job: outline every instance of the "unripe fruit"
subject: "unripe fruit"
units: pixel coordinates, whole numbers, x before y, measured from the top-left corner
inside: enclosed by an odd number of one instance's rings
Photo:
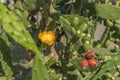
[[[81,36],[83,37],[87,34],[84,33],[82,33]]]
[[[120,25],[120,19],[116,20],[115,19],[116,24]]]
[[[88,60],[89,65],[92,67],[96,67],[98,64],[97,60],[95,59],[92,59]]]
[[[49,45],[49,46],[53,44],[55,40],[55,35],[52,31],[48,31],[47,33],[47,31],[43,31],[43,32],[38,34],[38,38],[40,39],[42,43]]]
[[[106,48],[109,47],[110,43],[110,40],[108,40],[105,42],[105,46]]]
[[[108,78],[112,78],[114,75],[108,72],[106,72],[106,77]]]
[[[86,56],[84,56],[88,59],[92,59],[94,57],[94,53],[93,50],[89,49],[87,52]]]
[[[87,34],[87,37],[91,38],[91,34]]]
[[[89,41],[85,41],[85,43],[83,45],[84,51],[87,51],[90,47],[90,42]]]
[[[73,21],[74,24],[77,25],[79,24],[79,18],[77,17],[75,17]]]
[[[113,27],[113,22],[109,20],[106,20],[107,25],[111,27],[112,25]]]
[[[86,24],[82,24],[80,27],[80,29],[83,33],[88,27],[88,24],[84,23]]]
[[[84,35],[83,33],[83,40],[82,38],[83,42],[88,41],[92,40],[91,39],[91,34],[86,34]]]
[[[120,47],[117,45],[115,45],[114,49],[116,52],[120,50]]]
[[[77,34],[80,34],[82,32],[79,30],[77,30]]]
[[[85,58],[83,61],[82,59],[81,65],[82,69],[87,69],[89,66],[88,62]]]
[[[119,40],[118,38],[114,40],[118,43],[120,42],[120,39]]]

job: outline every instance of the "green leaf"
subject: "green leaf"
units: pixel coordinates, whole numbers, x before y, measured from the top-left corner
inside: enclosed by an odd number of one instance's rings
[[[12,73],[13,75],[12,70],[8,62],[7,60],[7,63],[4,59],[4,56],[2,55],[3,53],[2,54],[0,50],[0,62],[2,66],[2,68],[4,72],[5,76],[5,80],[12,80]]]
[[[97,11],[97,16],[99,16],[106,19],[114,20],[120,18],[120,7],[117,7],[112,5],[98,4],[96,6],[95,4],[96,13]]]
[[[6,78],[5,80],[12,80],[12,74],[13,74],[11,69],[7,63],[3,60],[1,60],[2,66],[2,68],[4,71]]]
[[[82,80],[81,74],[80,74],[79,70],[75,69],[77,70],[71,71],[69,71],[67,72],[68,80]]]
[[[93,48],[93,52],[94,50],[95,54],[104,55],[115,55],[115,53],[111,52],[111,49],[105,48]]]
[[[0,13],[1,19],[0,18],[2,25],[5,32],[9,34],[7,35],[11,35],[9,36],[12,37],[15,41],[23,46],[28,49],[36,53],[36,55],[33,63],[33,67],[38,70],[34,72],[33,70],[33,79],[36,80],[47,80],[45,79],[49,80],[49,77],[45,77],[49,75],[47,74],[46,69],[44,63],[42,54],[40,53],[35,43],[30,34],[26,29],[22,22],[13,14],[15,13],[13,13],[6,8],[6,6],[4,6],[4,5],[0,3],[0,11],[1,15]]]
[[[30,27],[31,25],[29,21],[28,20],[28,12],[27,11],[21,12],[20,10],[16,9],[15,13],[16,13],[19,19],[24,25],[26,28]]]
[[[40,60],[38,56],[35,56],[33,63],[33,69],[32,80],[49,80],[49,79],[44,63],[43,65],[43,61],[41,59]]]
[[[42,0],[24,0],[23,4],[22,4],[25,9],[29,11],[35,10],[39,8],[40,8],[42,2],[40,1]]]
[[[82,16],[69,15],[64,15],[65,18],[70,22],[71,26],[75,27],[75,29],[78,29],[76,30],[83,28],[79,26],[82,26],[80,25],[87,23],[87,18],[86,18]]]
[[[11,43],[10,42],[8,39],[8,37],[6,33],[2,33],[0,37],[6,42],[7,46],[10,46]]]
[[[2,55],[3,60],[12,68],[12,64],[10,52],[11,52],[9,47],[6,43],[1,37],[0,40],[0,51]]]
[[[28,10],[33,10],[37,7],[35,5],[36,1],[37,0],[25,0],[23,4],[24,8]]]
[[[82,70],[81,65],[82,58],[76,57],[78,58],[72,59],[70,59],[69,62],[71,62],[76,69],[81,70]]]
[[[117,7],[113,5],[101,4],[85,4],[84,6],[90,10],[90,15],[93,14],[91,15],[95,15],[105,19],[114,20],[120,18],[120,7]]]
[[[10,11],[2,4],[0,2],[0,13],[2,26],[6,33],[8,33],[8,35],[10,35],[14,40],[28,49],[31,50],[37,54],[38,52],[39,54],[39,52],[36,45],[28,31],[26,30],[22,22],[20,22],[20,20]]]
[[[61,60],[61,65],[63,70],[66,74],[68,78],[68,80],[81,80],[82,78],[82,76],[79,71],[81,67],[80,66],[80,62],[79,64],[80,60],[79,62],[80,59],[74,59],[76,60],[70,59],[69,61],[65,60]]]
[[[66,33],[70,40],[71,39],[72,39],[73,36],[75,36],[76,32],[74,28],[72,27],[70,23],[65,17],[61,16],[60,17],[60,21],[63,26],[64,30],[65,28]]]

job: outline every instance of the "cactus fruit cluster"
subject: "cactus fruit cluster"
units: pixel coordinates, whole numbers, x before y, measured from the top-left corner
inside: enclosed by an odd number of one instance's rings
[[[81,67],[84,69],[86,69],[90,66],[94,68],[95,66],[96,68],[98,64],[98,60],[94,58],[95,56],[95,55],[92,49],[89,49],[86,54],[85,56],[85,60],[84,58],[81,63]]]

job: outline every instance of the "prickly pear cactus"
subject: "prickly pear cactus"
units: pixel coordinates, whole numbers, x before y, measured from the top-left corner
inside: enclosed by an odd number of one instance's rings
[[[0,13],[1,19],[1,21],[3,28],[14,40],[22,45],[27,48],[31,50],[33,50],[33,51],[38,53],[37,47],[36,46],[28,31],[27,31],[22,23],[17,19],[15,15],[11,12],[2,4],[0,4],[0,11],[1,15]]]
[[[13,13],[6,8],[6,6],[1,3],[0,4],[0,23],[1,23],[3,28],[6,33],[8,33],[8,35],[10,35],[15,41],[23,46],[28,49],[31,50],[36,53],[36,55],[33,62],[33,76],[32,80],[46,80],[50,79],[48,78],[46,69],[44,63],[42,54],[40,53],[34,41],[29,33],[25,28],[25,27],[17,18]],[[3,66],[5,66],[5,62],[3,62]]]

